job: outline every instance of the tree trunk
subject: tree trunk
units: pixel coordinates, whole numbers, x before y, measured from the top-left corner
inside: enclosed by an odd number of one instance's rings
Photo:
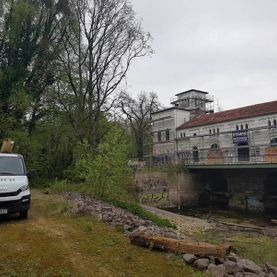
[[[143,236],[137,235],[139,236],[130,236],[130,243],[139,246],[148,247],[152,249],[157,249],[181,254],[188,253],[198,255],[204,255],[218,257],[223,257],[229,254],[231,249],[230,245],[226,244],[218,245],[213,245],[206,243],[201,242],[201,243],[194,242],[183,240],[178,240],[170,238],[155,236],[149,237]]]

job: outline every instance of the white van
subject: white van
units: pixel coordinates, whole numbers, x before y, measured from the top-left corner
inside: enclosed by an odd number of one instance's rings
[[[18,154],[8,154],[0,153],[0,215],[19,213],[22,219],[26,219],[28,216],[28,211],[30,207],[31,197],[29,186],[27,173],[26,168],[23,157]]]

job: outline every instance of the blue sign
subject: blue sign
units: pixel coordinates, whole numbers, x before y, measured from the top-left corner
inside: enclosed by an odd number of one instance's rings
[[[248,131],[246,130],[241,130],[243,131],[238,131],[232,132],[233,143],[236,144],[241,144],[248,143]]]

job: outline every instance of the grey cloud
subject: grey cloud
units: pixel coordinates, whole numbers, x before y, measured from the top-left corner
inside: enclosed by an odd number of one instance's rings
[[[277,1],[273,0],[192,0],[133,0],[133,5],[139,17],[143,18],[143,27],[154,36],[153,45],[155,52],[152,58],[146,58],[136,61],[132,66],[128,79],[130,92],[135,94],[142,90],[156,91],[164,104],[168,104],[174,94],[187,89],[196,88],[210,91],[224,108],[229,108],[277,99],[276,94],[277,78]]]

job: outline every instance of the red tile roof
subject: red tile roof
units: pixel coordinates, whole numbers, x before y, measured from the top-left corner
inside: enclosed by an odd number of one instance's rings
[[[204,115],[194,118],[189,121],[184,123],[176,129],[183,129],[201,126],[220,123],[224,122],[259,116],[272,114],[277,113],[277,101],[268,102],[239,108],[224,111],[211,114]]]

